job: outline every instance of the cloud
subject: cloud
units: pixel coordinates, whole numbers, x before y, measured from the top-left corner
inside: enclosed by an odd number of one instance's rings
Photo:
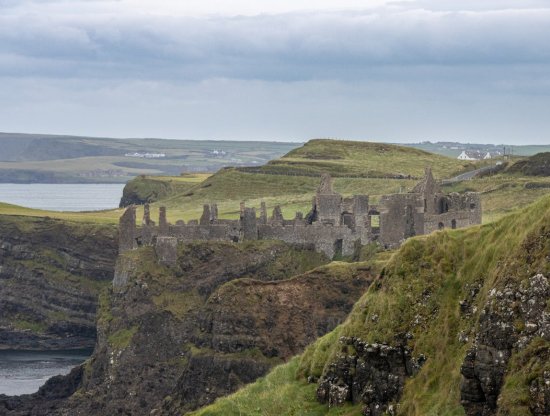
[[[194,1],[179,9],[170,1],[163,0],[153,9],[146,1],[0,1],[0,125],[3,130],[130,136],[166,136],[186,138],[307,139],[316,135],[393,140],[462,139],[500,142],[528,136],[532,141],[549,139],[550,122],[545,114],[550,104],[550,10],[543,1],[446,1],[374,2],[367,8],[358,8],[359,1],[342,2],[343,10],[329,10],[332,2],[322,1],[318,11],[310,0],[299,1],[299,11],[284,0],[271,13],[257,14],[242,1],[236,3],[236,12],[214,12],[214,1],[200,7]]]
[[[285,80],[330,79],[356,79],[369,76],[372,67],[393,66],[441,66],[550,64],[550,9],[459,11],[433,11],[409,6],[405,7],[387,7],[363,11],[291,13],[287,14],[232,17],[222,16],[200,18],[101,13],[88,15],[74,12],[64,15],[13,13],[0,16],[0,55],[22,63],[22,67],[16,69],[22,75],[38,73],[43,70],[46,76],[107,77],[129,77],[143,79],[169,79],[185,81],[222,77],[244,79]],[[15,69],[1,66],[0,75],[13,75]]]
[[[526,96],[513,93],[503,94],[496,98],[446,84],[433,86],[423,84],[407,83],[406,87],[392,82],[354,83],[327,81],[272,82],[243,80],[211,79],[195,83],[177,84],[155,81],[129,81],[122,83],[103,80],[70,80],[27,78],[0,84],[0,125],[4,131],[93,135],[107,137],[160,137],[190,139],[288,140],[301,141],[316,137],[333,137],[382,141],[456,140],[501,143],[547,143],[550,121],[547,116],[548,96]]]

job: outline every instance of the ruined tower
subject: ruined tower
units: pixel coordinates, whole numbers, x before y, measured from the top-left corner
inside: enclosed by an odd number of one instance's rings
[[[131,250],[137,247],[136,236],[136,211],[135,206],[131,206],[127,208],[119,220],[119,253]]]
[[[332,178],[327,172],[321,176],[321,181],[314,199],[312,210],[316,213],[315,218],[320,224],[337,226],[341,225],[342,220],[341,212],[342,196],[334,191],[332,185]]]

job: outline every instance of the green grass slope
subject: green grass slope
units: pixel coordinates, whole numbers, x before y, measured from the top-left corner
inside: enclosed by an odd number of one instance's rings
[[[550,176],[550,152],[546,152],[542,153],[539,153],[530,157],[520,160],[510,166],[507,170],[508,173],[512,173],[519,174],[525,176],[541,176],[546,177]]]
[[[509,286],[516,287],[525,286],[529,278],[537,273],[550,274],[550,264],[547,257],[550,246],[550,197],[546,197],[519,213],[508,216],[492,224],[465,229],[440,232],[410,240],[389,260],[379,279],[356,304],[346,322],[308,348],[302,356],[270,373],[266,378],[193,414],[198,415],[262,415],[266,414],[299,415],[361,414],[361,405],[332,409],[318,404],[315,397],[316,383],[308,384],[307,379],[316,380],[323,376],[342,353],[349,354],[339,342],[340,337],[356,337],[370,343],[395,344],[397,334],[411,333],[408,343],[414,356],[425,355],[427,360],[418,373],[406,382],[399,404],[398,415],[465,415],[460,400],[460,367],[476,333],[480,315],[490,298],[491,291],[499,291]],[[529,383],[542,377],[543,371],[550,371],[550,362],[544,360],[550,350],[550,341],[536,337],[523,350],[512,353],[499,402],[499,414],[528,414]],[[461,313],[460,304],[465,299],[471,299],[471,314]],[[515,319],[512,323],[517,334],[523,333],[525,323]],[[468,342],[460,341],[460,333],[468,335]],[[480,288],[476,296],[471,298],[473,287]],[[278,410],[271,414],[272,405]]]
[[[258,168],[226,168],[209,177],[203,182],[180,193],[173,193],[154,206],[152,212],[155,217],[160,204],[167,206],[169,220],[174,221],[178,219],[196,219],[200,217],[203,204],[217,202],[221,218],[236,218],[239,214],[239,203],[245,200],[248,206],[260,207],[260,201],[265,201],[269,211],[277,204],[281,205],[285,216],[291,219],[296,211],[308,212],[311,206],[311,200],[315,193],[321,172],[329,172],[334,176],[334,189],[345,196],[356,194],[370,194],[372,202],[376,202],[379,196],[390,193],[408,192],[423,174],[425,166],[432,166],[437,177],[447,177],[461,171],[475,168],[471,163],[466,163],[415,149],[399,146],[375,143],[319,139],[310,141],[298,149],[292,151],[283,157]]]
[[[443,186],[443,192],[479,192],[481,195],[483,211],[483,222],[486,223],[496,220],[510,213],[524,208],[538,199],[546,195],[550,194],[550,177],[534,177],[524,176],[519,173],[511,173],[505,172],[490,176],[480,177],[476,177],[471,180]]]
[[[446,178],[471,168],[474,164],[409,147],[380,143],[324,139],[309,140],[304,146],[293,150],[281,158],[272,161],[258,170],[267,173],[291,173],[299,175],[318,175],[324,172],[328,172],[334,176],[393,178],[398,177],[422,177],[425,166],[431,166],[434,173],[437,177]]]
[[[335,190],[345,196],[356,194],[369,194],[372,202],[376,203],[381,195],[410,191],[419,180],[413,178],[422,176],[425,166],[431,166],[437,179],[453,176],[460,171],[475,169],[479,166],[470,162],[463,162],[411,148],[375,143],[332,140],[312,140],[303,146],[262,167],[254,168],[231,168],[223,169],[185,192],[172,194],[153,206],[153,215],[157,216],[158,205],[167,205],[169,220],[174,221],[178,219],[196,219],[200,217],[203,204],[217,202],[221,218],[237,218],[239,214],[239,202],[245,200],[248,206],[259,207],[262,200],[266,203],[269,211],[277,204],[281,205],[285,217],[293,218],[295,211],[308,212],[319,180],[320,173],[327,171],[333,175]],[[484,212],[484,222],[493,221],[536,200],[550,191],[550,181],[545,178],[531,178],[515,175],[501,174],[499,175],[479,178],[443,187],[446,192],[476,191],[481,193]],[[398,175],[405,178],[410,175],[412,179],[397,179]]]

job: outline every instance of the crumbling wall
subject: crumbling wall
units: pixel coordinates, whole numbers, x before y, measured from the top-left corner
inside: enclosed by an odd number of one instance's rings
[[[159,234],[162,235],[167,235],[168,231],[168,224],[166,212],[166,207],[162,206],[159,209]]]
[[[242,240],[258,240],[258,229],[257,225],[256,212],[254,208],[245,208],[241,215],[241,224]]]
[[[418,194],[399,194],[387,195],[382,197],[379,205],[380,215],[380,242],[386,247],[395,247],[401,244],[404,239],[417,235],[424,235],[424,203],[422,197]]]
[[[369,195],[358,195],[344,199],[332,190],[332,181],[329,175],[323,175],[318,191],[312,202],[312,209],[305,218],[299,211],[293,219],[284,219],[280,205],[274,207],[272,216],[268,219],[266,205],[262,201],[259,219],[254,208],[248,208],[240,202],[240,220],[219,220],[217,204],[205,204],[200,220],[191,220],[186,224],[180,220],[174,225],[168,224],[165,207],[160,207],[158,227],[150,218],[149,205],[145,206],[143,224],[138,230],[135,225],[135,209],[131,206],[120,219],[120,251],[130,250],[141,244],[158,244],[159,238],[168,237],[181,241],[208,240],[223,240],[237,242],[246,240],[267,239],[281,240],[292,244],[313,245],[317,251],[325,253],[328,257],[353,255],[358,241],[363,245],[377,240],[386,247],[397,247],[407,238],[428,233],[443,228],[457,228],[481,223],[481,200],[477,193],[456,194],[442,194],[428,167],[424,179],[409,193],[383,196],[378,206],[369,205]],[[371,217],[379,213],[379,227],[371,226]],[[167,241],[162,240],[159,246],[162,250]]]
[[[207,225],[211,224],[211,215],[210,206],[206,204],[204,205],[203,206],[203,212],[199,221],[199,224],[202,225]]]
[[[341,195],[337,194],[332,194],[328,195],[317,195],[316,201],[317,217],[318,221],[324,224],[337,225],[341,225],[341,211],[342,199]]]
[[[155,250],[158,260],[160,264],[169,265],[175,265],[177,261],[177,247],[178,239],[174,237],[157,237],[155,246]]]
[[[355,195],[353,198],[353,213],[355,226],[362,227],[366,227],[370,225],[368,214],[369,210],[369,195]]]
[[[304,226],[299,225],[282,227],[269,225],[259,225],[258,232],[259,239],[281,240],[293,244],[313,244],[316,251],[324,253],[328,258],[333,258],[336,253],[338,248],[341,247],[341,254],[344,256],[350,256],[354,254],[355,246],[358,237],[352,230],[345,226],[334,227],[332,226],[312,226],[308,225]]]
[[[470,221],[470,225],[475,224],[482,224],[482,211],[481,194],[473,192],[468,192],[462,196],[466,202],[467,207],[469,211]]]
[[[137,247],[136,236],[136,211],[134,206],[129,206],[125,211],[119,220],[119,253],[135,249]]]
[[[412,193],[420,194],[422,196],[422,200],[424,207],[424,212],[428,214],[434,214],[438,213],[438,197],[442,195],[441,190],[439,186],[432,175],[431,168],[427,167],[425,170],[425,175],[422,181],[417,184],[413,189]]]
[[[176,225],[171,225],[169,228],[169,236],[175,237],[179,240],[184,241],[206,240],[229,241],[236,241],[239,239],[240,227],[238,221],[232,221],[234,222],[221,224],[199,225],[188,224],[180,226]]]
[[[424,233],[428,234],[434,231],[448,228],[453,229],[466,227],[477,224],[481,224],[481,202],[479,194],[475,193],[457,194],[459,193],[452,193],[444,196],[446,204],[447,211],[440,214],[430,215],[425,215],[425,226]]]

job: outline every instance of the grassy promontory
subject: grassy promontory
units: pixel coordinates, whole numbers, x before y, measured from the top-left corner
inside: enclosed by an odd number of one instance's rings
[[[265,173],[307,175],[319,175],[325,171],[336,177],[343,177],[386,178],[409,177],[418,178],[422,177],[426,166],[431,166],[434,173],[437,177],[446,178],[471,169],[477,165],[469,161],[463,161],[409,147],[381,143],[326,139],[315,139],[307,142],[304,146],[294,149],[284,156],[271,162],[256,170]]]

